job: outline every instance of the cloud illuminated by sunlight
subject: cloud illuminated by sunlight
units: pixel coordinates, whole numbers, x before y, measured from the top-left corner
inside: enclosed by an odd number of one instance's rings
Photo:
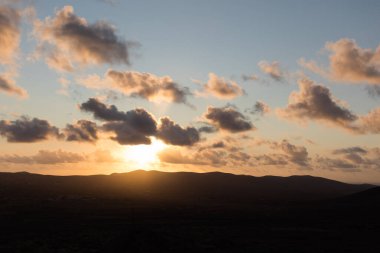
[[[154,164],[159,163],[158,153],[163,150],[167,147],[167,145],[161,141],[154,138],[152,138],[152,143],[149,145],[142,145],[128,146],[124,148],[123,153],[123,159],[128,163],[130,163],[139,168],[148,169],[149,169],[150,166]]]

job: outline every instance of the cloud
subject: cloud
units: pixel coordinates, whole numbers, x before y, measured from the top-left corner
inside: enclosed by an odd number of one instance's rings
[[[110,138],[122,145],[150,144],[151,142],[149,136],[154,136],[157,132],[157,124],[154,118],[151,114],[140,108],[124,112],[119,111],[114,105],[108,106],[93,98],[90,98],[89,100],[81,105],[80,109],[88,112],[92,112],[95,118],[108,122],[102,125],[102,130],[115,133],[115,136]]]
[[[350,111],[343,103],[333,96],[328,88],[313,81],[307,78],[303,78],[298,81],[300,90],[297,92],[292,92],[289,98],[288,104],[286,108],[281,108],[276,110],[277,115],[288,120],[293,120],[297,122],[306,123],[309,121],[318,121],[328,125],[342,128],[354,134],[376,134],[380,133],[380,109],[379,107],[372,110],[366,115],[357,115]]]
[[[98,100],[94,98],[90,98],[87,102],[85,102],[80,105],[80,109],[83,111],[89,112],[93,113],[95,118],[100,120],[107,121],[122,121],[126,119],[126,113],[119,111],[114,105],[108,106]]]
[[[292,162],[301,166],[307,166],[309,165],[309,161],[307,149],[305,147],[301,146],[296,146],[290,143],[286,140],[283,140],[279,145],[279,146],[283,152],[289,156],[289,160]]]
[[[187,104],[187,97],[191,94],[187,87],[181,87],[168,76],[159,77],[149,73],[143,73],[131,71],[123,72],[112,70],[108,70],[103,79],[96,75],[92,75],[78,80],[79,83],[89,88],[100,89],[114,89],[123,93],[129,96],[138,97],[155,102],[166,102],[183,103]]]
[[[105,123],[102,128],[105,131],[113,132],[116,135],[110,138],[122,145],[132,145],[147,144],[151,144],[150,136],[154,136],[156,133],[156,123],[147,112],[142,109],[137,109],[133,111],[128,112],[135,115],[134,119],[126,121],[112,122]],[[138,122],[141,122],[141,130],[139,127]]]
[[[379,107],[372,110],[366,115],[360,116],[358,123],[360,127],[360,129],[358,131],[359,133],[366,134],[370,133],[375,134],[379,134],[380,132],[380,107]]]
[[[151,140],[150,137],[156,137],[168,144],[182,146],[190,146],[199,141],[200,139],[199,133],[197,129],[193,127],[188,127],[184,128],[174,122],[167,117],[161,118],[159,127],[157,129],[157,123],[154,117],[148,112],[143,109],[139,108],[125,112],[119,111],[114,105],[108,106],[94,98],[90,98],[87,102],[81,103],[80,108],[81,110],[93,113],[94,117],[98,119],[106,122],[99,128],[104,131],[116,133],[114,134],[116,135],[110,138],[123,145],[151,144]]]
[[[263,116],[271,111],[270,107],[265,103],[261,101],[257,101],[252,108],[249,108],[244,111],[253,115],[258,114],[262,116]]]
[[[236,82],[232,81],[228,81],[223,78],[218,77],[217,75],[213,73],[209,73],[209,79],[207,83],[203,85],[203,91],[197,93],[200,95],[210,95],[215,97],[219,99],[225,99],[227,100],[235,98],[244,94],[244,91]]]
[[[367,169],[380,169],[380,148],[366,148],[355,146],[351,147],[338,149],[332,151],[333,157],[325,157],[317,156],[316,161],[317,165],[322,168],[332,170],[337,169],[348,172],[356,172],[361,171]]]
[[[346,38],[343,38],[335,42],[326,42],[325,49],[330,53],[329,58],[330,64],[328,69],[319,66],[316,62],[312,61],[307,62],[303,60],[299,61],[301,65],[316,73],[324,76],[334,81],[354,83],[366,83],[376,85],[380,85],[380,46],[375,50],[364,48],[360,48],[354,40]]]
[[[62,137],[59,132],[58,128],[51,126],[49,122],[45,120],[43,120],[36,118],[30,119],[26,117],[21,117],[20,119],[13,121],[0,120],[0,135],[6,138],[8,142],[24,142],[28,143],[40,141],[45,140],[51,137],[59,138]]]
[[[262,72],[268,74],[269,76],[277,81],[283,81],[284,79],[284,72],[281,70],[279,62],[275,61],[271,62],[273,63],[269,63],[266,61],[260,61],[258,64],[259,67]]]
[[[243,81],[254,81],[259,80],[258,76],[256,75],[247,75],[243,74],[242,77]]]
[[[366,89],[369,95],[374,98],[379,97],[380,99],[380,84],[379,86],[375,86],[374,85],[370,86],[367,86]]]
[[[0,64],[13,64],[15,56],[19,48],[20,32],[20,20],[21,18],[19,12],[11,8],[3,6],[0,6],[0,35],[1,33],[0,42]]]
[[[367,152],[368,151],[360,147],[356,146],[355,147],[351,147],[347,148],[337,149],[332,152],[334,154],[344,154],[359,153],[366,154]]]
[[[74,71],[77,64],[81,67],[90,65],[105,64],[129,64],[129,60],[128,47],[127,43],[116,34],[116,29],[110,24],[104,21],[98,21],[90,25],[85,18],[79,17],[74,14],[74,10],[72,6],[66,6],[59,10],[53,18],[49,17],[42,21],[36,20],[34,26],[34,35],[39,43],[37,50],[37,54],[43,55],[46,59],[47,64],[51,67],[59,71]]]
[[[4,155],[0,156],[0,163],[5,163],[28,164],[50,164],[71,163],[75,163],[82,162],[86,160],[85,156],[78,154],[64,151],[60,150],[56,151],[40,150],[36,155],[30,156],[8,155]]]
[[[119,111],[114,105],[108,106],[93,98],[91,98],[86,102],[81,104],[80,107],[81,110],[93,113],[95,118],[108,122],[101,127],[105,131],[114,132],[116,135],[110,138],[120,143],[118,144],[124,145],[151,144],[150,136],[154,136],[157,131],[157,123],[151,114],[140,108],[124,112]]]
[[[276,112],[279,116],[289,120],[295,120],[304,123],[311,120],[315,120],[341,127],[354,131],[358,130],[353,126],[353,122],[359,118],[348,109],[343,106],[331,93],[327,87],[317,84],[311,80],[306,78],[298,80],[299,90],[298,92],[292,92],[289,98],[289,102],[286,108],[282,109],[277,109]]]
[[[40,150],[37,154],[28,156],[24,155],[18,155],[14,154],[10,155],[0,155],[0,163],[26,164],[28,165],[33,164],[38,164],[45,165],[43,164],[53,165],[67,163],[80,163],[84,162],[101,163],[118,163],[123,161],[114,157],[109,150],[97,150],[94,152],[88,153],[86,154],[70,152],[60,150],[54,151],[44,150]]]
[[[17,86],[14,80],[14,76],[17,75],[17,66],[15,62],[19,50],[20,38],[20,22],[21,18],[20,13],[16,10],[10,7],[0,6],[0,64],[6,66],[6,71],[0,74],[0,91],[9,95],[14,95],[23,98],[27,97],[27,92],[22,88]]]
[[[211,126],[207,125],[209,126],[203,126],[198,128],[198,132],[201,133],[213,133],[217,132],[217,128],[213,127],[215,126]]]
[[[87,155],[91,158],[89,160],[96,163],[114,163],[125,162],[121,159],[117,158],[115,158],[109,150],[105,150],[101,149],[100,150],[96,150],[96,151],[89,155]]]
[[[182,152],[177,148],[168,148],[158,154],[161,162],[167,163],[178,164],[197,165],[218,167],[225,166],[231,166],[238,167],[251,166],[251,156],[243,152],[228,152],[225,150],[218,148],[214,149],[210,148],[206,149],[202,148],[194,151],[186,152]]]
[[[359,172],[358,166],[344,159],[337,158],[321,157],[317,157],[316,160],[316,162],[320,168],[331,170],[338,169],[345,172]]]
[[[18,96],[22,98],[26,98],[28,96],[27,91],[22,88],[17,86],[12,78],[7,74],[0,74],[0,92],[2,92],[6,93],[10,95],[14,95]]]
[[[254,156],[254,160],[256,161],[257,165],[265,165],[263,166],[270,165],[274,166],[281,165],[286,165],[288,164],[288,160],[286,156],[282,154],[263,154],[265,155],[260,155]]]
[[[194,157],[187,155],[182,154],[178,149],[169,149],[169,148],[162,151],[158,154],[158,156],[161,162],[175,164],[183,164],[202,165],[207,165],[208,163],[204,161],[199,160],[195,160]]]
[[[267,145],[272,149],[282,153],[277,153],[258,155],[254,157],[258,165],[286,165],[290,163],[296,164],[301,167],[298,168],[307,169],[312,169],[311,159],[305,146],[298,146],[291,143],[285,139],[280,142],[263,139],[255,139],[255,145],[259,146],[263,145]]]
[[[91,142],[95,142],[98,138],[97,133],[97,127],[96,123],[90,121],[84,120],[78,120],[76,124],[67,124],[66,128],[63,130],[65,134],[66,138],[66,141]]]
[[[226,147],[225,143],[223,141],[219,141],[214,143],[211,145],[211,148],[222,148]]]
[[[197,129],[193,127],[189,127],[183,128],[179,125],[174,123],[173,121],[166,117],[160,119],[160,125],[158,129],[157,136],[157,137],[165,142],[165,143],[174,145],[185,146],[190,146],[194,144],[200,140],[200,138],[199,133]]]
[[[251,122],[241,113],[235,108],[231,106],[227,106],[219,108],[209,106],[204,116],[208,121],[216,127],[226,131],[234,133],[246,131],[255,129]]]

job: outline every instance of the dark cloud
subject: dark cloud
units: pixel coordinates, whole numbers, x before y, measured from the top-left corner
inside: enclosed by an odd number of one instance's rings
[[[97,127],[96,123],[90,121],[84,120],[80,120],[75,124],[67,124],[66,129],[65,127],[64,131],[67,141],[90,142],[94,142],[98,139],[97,132]]]
[[[332,152],[334,154],[340,154],[355,153],[359,153],[366,154],[367,152],[368,151],[360,147],[356,146],[355,147],[351,147],[347,148],[337,149]]]
[[[160,139],[169,144],[183,146],[190,146],[194,144],[200,140],[200,138],[199,133],[197,129],[193,127],[189,127],[183,128],[179,125],[170,120],[170,119],[166,117],[160,119],[160,125],[158,129],[157,136]]]
[[[55,127],[50,125],[48,121],[36,118],[30,119],[26,117],[22,117],[19,119],[14,121],[10,121],[0,120],[0,135],[6,138],[8,142],[35,142],[45,140],[52,137],[60,138],[59,130]]]
[[[143,73],[132,71],[125,72],[110,70],[105,75],[104,80],[95,74],[78,80],[79,83],[89,88],[98,89],[113,89],[119,91],[128,96],[144,98],[149,101],[158,102],[162,101],[166,102],[183,103],[187,104],[187,96],[192,95],[187,87],[181,87],[168,76],[159,77],[149,73]]]
[[[207,95],[211,95],[217,98],[222,99],[231,99],[235,98],[244,94],[244,91],[236,82],[232,81],[228,81],[223,78],[218,77],[217,75],[213,73],[209,73],[209,79],[207,83],[203,85],[203,90],[200,94],[202,95],[202,92]]]
[[[251,165],[250,160],[251,160],[251,156],[248,154],[244,152],[240,151],[236,151],[234,152],[230,152],[227,157],[231,165],[235,166],[250,165]]]
[[[357,165],[350,162],[344,159],[336,158],[321,157],[317,157],[316,160],[316,162],[320,168],[331,170],[338,169],[345,172],[359,172],[360,170]]]
[[[354,83],[366,83],[374,85],[380,85],[380,50],[364,49],[359,47],[353,39],[343,38],[335,42],[330,42],[326,43],[325,47],[330,53],[329,59],[330,63],[329,70],[319,66],[316,62],[312,61],[307,62],[301,59],[300,64],[314,72],[335,81]]]
[[[196,128],[192,127],[183,128],[166,117],[161,119],[159,128],[157,130],[157,123],[153,116],[143,109],[136,109],[125,112],[119,111],[114,105],[108,106],[96,99],[91,98],[86,102],[81,104],[80,107],[81,110],[93,113],[95,118],[105,121],[107,122],[100,128],[103,130],[109,132],[114,132],[116,135],[112,139],[124,145],[149,144],[151,143],[150,137],[154,136],[169,144],[183,146],[188,145],[192,145],[200,140],[199,132]]]
[[[290,143],[286,140],[283,140],[279,145],[283,152],[289,156],[289,160],[292,162],[301,166],[308,166],[309,164],[309,160],[308,153],[306,148],[302,146],[296,146]]]
[[[105,123],[102,128],[106,131],[112,131],[117,135],[111,138],[116,141],[120,144],[124,145],[151,144],[150,136],[156,135],[157,131],[157,124],[155,120],[152,115],[147,112],[143,109],[137,109],[127,111],[125,114],[125,118],[121,121],[117,121]]]
[[[255,129],[250,121],[241,113],[235,108],[231,106],[226,106],[220,108],[212,107],[208,107],[208,109],[204,116],[210,123],[223,130],[234,133],[246,131]]]
[[[294,120],[303,123],[314,120],[322,122],[332,126],[340,127],[354,134],[376,134],[380,133],[380,109],[379,107],[372,110],[366,115],[356,115],[343,105],[343,103],[333,96],[328,88],[324,86],[316,84],[311,80],[306,78],[298,80],[300,91],[291,93],[288,104],[286,108],[276,110],[277,115],[289,120]]]
[[[344,160],[343,159],[347,162],[352,163],[357,166],[362,165],[367,165],[374,164],[374,160],[369,157],[375,153],[376,155],[376,149],[370,149],[368,150],[360,147],[354,146],[356,147],[351,147],[333,150],[332,154],[339,156],[341,156],[341,160]]]
[[[324,169],[334,170],[336,169],[349,172],[355,172],[362,171],[366,169],[380,169],[380,148],[364,148],[355,146],[351,147],[338,149],[332,151],[333,157],[324,157],[318,156],[315,161],[318,166]]]
[[[249,108],[244,111],[247,113],[249,113],[253,115],[259,114],[259,115],[263,116],[268,113],[270,112],[270,107],[265,103],[261,101],[257,101],[252,108]]]
[[[223,138],[223,140],[211,142],[212,143],[206,143],[197,146],[198,151],[202,151],[208,149],[216,149],[225,150],[231,152],[238,152],[244,150],[243,145],[242,146],[239,139],[230,138],[227,136]]]
[[[98,100],[94,98],[90,98],[87,102],[85,102],[80,105],[80,109],[87,112],[92,112],[94,115],[94,117],[100,120],[109,121],[122,121],[126,119],[126,113],[119,111],[114,105],[108,106]]]
[[[21,97],[27,97],[27,93],[24,89],[17,86],[11,78],[3,74],[2,76],[0,73],[0,91],[6,93],[10,95],[15,95]]]
[[[216,142],[211,145],[211,148],[222,148],[226,147],[225,143],[222,141],[218,141],[220,142]]]
[[[150,136],[155,136],[157,132],[157,123],[151,114],[140,108],[124,112],[119,111],[114,105],[108,106],[94,98],[90,98],[87,102],[81,104],[80,107],[81,110],[93,113],[95,118],[108,122],[102,125],[102,130],[115,133],[115,136],[111,137],[114,140],[123,145],[151,144]]]
[[[93,24],[89,24],[84,18],[75,16],[73,6],[64,6],[61,10],[57,11],[55,17],[51,18],[47,18],[43,21],[37,20],[34,25],[34,34],[40,44],[37,52],[44,55],[50,67],[54,68],[61,71],[71,71],[75,69],[75,65],[83,66],[95,64],[101,64],[105,63],[114,64],[129,64],[128,44],[116,34],[114,26],[104,21],[98,21]]]
[[[213,133],[217,132],[217,129],[213,126],[201,126],[203,127],[199,127],[198,130],[199,133]]]
[[[345,158],[348,160],[357,164],[360,164],[366,161],[362,158],[362,156],[356,153],[349,153],[345,155]]]
[[[311,163],[311,159],[305,146],[297,146],[291,143],[285,139],[280,142],[262,139],[257,139],[259,140],[255,140],[255,145],[259,146],[264,145],[268,145],[271,149],[282,152],[281,153],[267,154],[260,155],[254,157],[259,165],[285,165],[291,163],[298,165],[302,167],[302,169],[312,169]]]
[[[102,128],[105,131],[113,132],[116,135],[110,138],[120,144],[125,145],[151,144],[151,139],[148,137],[155,135],[156,131],[155,126],[156,128],[156,122],[152,120],[149,127],[152,129],[149,131],[147,131],[148,127],[147,125],[144,126],[145,130],[136,128],[130,124],[133,122],[125,121],[121,121],[117,122],[109,122],[104,124]]]
[[[335,98],[333,96],[328,88],[324,86],[316,84],[310,79],[305,78],[298,81],[300,91],[292,93],[289,98],[289,102],[286,108],[277,110],[277,114],[282,117],[287,119],[305,122],[309,120],[317,120],[348,129],[352,131],[358,131],[353,125],[353,122],[359,118],[345,107]]]

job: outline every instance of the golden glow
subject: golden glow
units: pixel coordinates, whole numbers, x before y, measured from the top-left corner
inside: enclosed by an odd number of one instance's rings
[[[129,163],[131,163],[136,166],[136,167],[141,168],[149,169],[150,164],[151,165],[159,162],[158,153],[164,149],[165,149],[166,145],[161,141],[154,138],[152,138],[152,143],[149,145],[141,145],[129,146],[124,149],[123,154],[124,160]]]

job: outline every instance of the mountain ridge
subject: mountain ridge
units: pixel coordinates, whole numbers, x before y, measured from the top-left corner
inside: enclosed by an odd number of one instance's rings
[[[125,173],[114,173],[109,175],[71,176],[59,176],[28,173],[22,172],[14,173],[0,172],[0,194],[6,196],[31,197],[45,197],[54,195],[58,196],[65,195],[92,196],[104,198],[124,198],[192,203],[205,202],[219,203],[226,202],[242,203],[265,202],[285,202],[318,200],[341,197],[369,189],[375,186],[367,184],[350,184],[320,177],[297,175],[287,177],[271,176],[258,177],[247,175],[238,175],[230,173],[216,172],[197,173],[193,172],[170,172],[137,170]]]

